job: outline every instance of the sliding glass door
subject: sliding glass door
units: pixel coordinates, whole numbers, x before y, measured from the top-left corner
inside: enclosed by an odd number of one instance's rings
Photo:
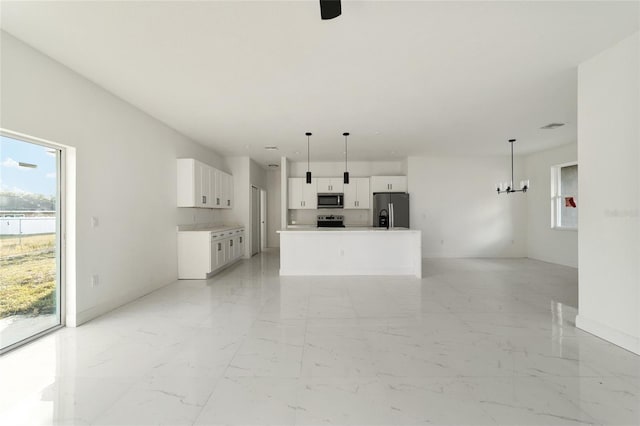
[[[0,137],[0,352],[5,351],[36,336],[61,325],[61,229],[61,211],[60,207],[61,189],[61,153],[59,149],[7,134],[1,132]]]

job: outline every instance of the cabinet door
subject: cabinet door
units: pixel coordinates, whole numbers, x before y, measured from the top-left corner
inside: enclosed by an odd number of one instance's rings
[[[199,179],[196,178],[195,167],[195,159],[177,159],[177,207],[196,207],[196,190],[199,195],[201,191]]]
[[[204,164],[196,161],[194,163],[194,180],[195,178],[194,187],[195,207],[204,207],[203,190],[203,186]]]
[[[201,207],[209,208],[213,208],[212,198],[211,177],[213,170],[210,166],[200,163],[200,170],[201,190],[200,197],[201,203]]]
[[[238,238],[238,247],[239,253],[238,257],[242,257],[244,254],[244,250],[245,244],[244,246],[245,241],[245,237],[243,233],[241,233]]]
[[[213,169],[212,176],[212,206],[215,208],[222,208],[222,171],[215,169]]]
[[[227,206],[229,197],[229,193],[228,174],[224,172],[221,172],[221,204],[222,208],[228,208]]]
[[[357,178],[350,178],[350,184],[343,184],[344,192],[344,209],[358,209],[358,196],[359,198]]]
[[[225,264],[225,253],[224,240],[217,240],[214,244],[216,263],[215,261],[216,269],[217,269],[221,267]]]
[[[218,246],[217,242],[215,239],[218,237],[211,234],[210,251],[210,256],[211,260],[210,267],[210,272],[214,271],[219,268],[220,264],[219,265]]]
[[[318,193],[331,193],[331,187],[332,179],[330,178],[317,178],[316,181],[316,188]]]
[[[389,178],[388,176],[389,190],[392,192],[407,192],[407,177],[405,176],[390,176]]]
[[[407,176],[372,176],[370,182],[370,189],[372,193],[381,192],[407,192]]]
[[[370,207],[371,199],[370,182],[369,178],[356,178],[357,188],[357,204],[359,209],[369,209]]]
[[[225,240],[226,245],[225,262],[226,263],[230,262],[233,258],[234,247],[234,243],[233,238],[229,238]]]
[[[304,179],[300,178],[288,178],[288,209],[303,209],[302,190],[302,186],[304,183]]]
[[[343,182],[343,178],[317,178],[316,181],[317,193],[341,193],[344,191]]]
[[[343,193],[344,191],[344,179],[343,177],[341,178],[332,178],[330,179],[331,193]]]
[[[224,173],[224,187],[225,189],[224,208],[233,208],[233,182],[232,175]]]
[[[317,209],[317,193],[318,195],[317,186],[317,179],[312,179],[312,184],[307,184],[305,179],[301,177],[302,184],[301,184],[303,208],[302,209]]]

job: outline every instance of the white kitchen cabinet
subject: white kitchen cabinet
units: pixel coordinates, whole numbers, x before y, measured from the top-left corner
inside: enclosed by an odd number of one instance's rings
[[[206,279],[212,274],[232,264],[243,256],[244,228],[230,228],[216,231],[184,231],[178,232],[178,269],[179,279]]]
[[[211,239],[211,265],[210,272],[214,271],[221,267],[225,264],[225,249],[224,240],[220,239],[214,234],[212,232]]]
[[[407,192],[408,188],[406,176],[372,176],[370,183],[372,193],[381,192]]]
[[[213,198],[213,203],[215,208],[233,208],[233,176],[219,170],[215,170],[215,188]]]
[[[370,190],[370,182],[369,178],[355,178],[351,177],[349,184],[344,184],[344,209],[370,209],[370,204],[371,193]]]
[[[288,205],[289,209],[317,209],[317,192],[316,179],[312,179],[312,184],[306,184],[306,178],[289,178],[288,183]]]
[[[223,172],[214,168],[214,174],[213,185],[214,189],[213,194],[213,204],[214,208],[223,208],[223,176],[222,178]]]
[[[343,193],[344,189],[343,178],[317,178],[317,193]]]
[[[222,198],[223,208],[233,208],[233,181],[232,176],[227,173],[222,172]]]
[[[177,203],[178,207],[211,207],[211,188],[210,179],[212,167],[193,159],[177,159]]]
[[[177,159],[177,207],[225,208],[231,208],[233,205],[233,183],[232,176],[194,159]]]

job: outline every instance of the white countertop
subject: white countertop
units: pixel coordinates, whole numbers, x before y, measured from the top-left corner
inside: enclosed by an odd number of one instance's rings
[[[179,225],[177,228],[178,232],[221,232],[231,230],[235,230],[245,228],[241,225],[225,225],[203,224],[195,224],[193,225]]]
[[[406,232],[411,233],[420,232],[420,230],[415,230],[407,228],[402,228],[398,227],[389,229],[376,227],[366,227],[362,226],[362,227],[329,228],[307,227],[294,227],[296,228],[289,227],[285,230],[280,230],[276,232],[281,233],[289,232],[298,233],[316,233],[332,232],[341,233],[364,232],[371,233],[394,232]]]

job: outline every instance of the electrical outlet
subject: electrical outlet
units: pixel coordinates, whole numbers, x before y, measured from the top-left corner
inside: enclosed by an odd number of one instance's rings
[[[91,219],[91,227],[93,228],[97,228],[99,225],[99,218],[96,216],[92,216]]]
[[[92,287],[96,287],[100,285],[100,282],[99,275],[95,274],[91,276],[91,285]]]
[[[344,249],[340,249],[340,256],[344,256]]]
[[[441,240],[441,245],[445,244],[444,243],[444,240]]]

